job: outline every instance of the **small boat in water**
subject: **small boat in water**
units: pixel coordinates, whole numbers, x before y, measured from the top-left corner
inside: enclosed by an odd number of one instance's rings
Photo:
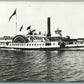
[[[38,34],[33,34],[31,30],[27,35],[17,35],[10,40],[10,41],[6,39],[4,41],[0,41],[0,48],[14,49],[29,50],[56,50],[54,51],[58,50],[56,51],[65,50],[84,50],[84,39],[82,38],[75,39],[71,39],[68,35],[67,37],[62,37],[61,30],[57,29],[58,30],[54,31],[60,35],[57,37],[55,37],[51,36],[50,25],[50,17],[48,17],[47,22],[47,33],[46,35],[42,35],[40,32],[38,36]]]

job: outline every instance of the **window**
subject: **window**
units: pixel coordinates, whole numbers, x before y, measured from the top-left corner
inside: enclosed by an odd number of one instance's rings
[[[51,45],[51,43],[47,43],[44,45],[49,46]]]

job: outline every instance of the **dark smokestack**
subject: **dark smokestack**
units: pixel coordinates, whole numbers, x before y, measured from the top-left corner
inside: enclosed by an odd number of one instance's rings
[[[48,17],[47,22],[47,37],[50,37],[51,36],[50,25],[50,17]]]

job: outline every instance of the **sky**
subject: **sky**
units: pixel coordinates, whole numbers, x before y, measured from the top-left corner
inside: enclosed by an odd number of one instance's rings
[[[0,37],[3,36],[14,36],[16,33],[16,23],[17,21],[17,34],[21,34],[26,35],[28,31],[29,30],[26,30],[28,26],[32,25],[31,26],[31,29],[36,29],[37,34],[40,30],[43,33],[47,32],[47,18],[50,17],[51,19],[51,32],[52,36],[55,36],[56,35],[54,31],[58,28],[62,30],[62,35],[65,36],[69,35],[72,38],[84,38],[84,2],[49,2],[45,1],[47,2],[42,2],[24,1],[12,2],[14,1],[10,2],[2,1],[0,3]],[[11,16],[15,9],[17,9],[16,13],[18,14],[16,15],[14,15],[9,22],[9,17]],[[19,31],[19,30],[22,25],[23,25],[23,27],[22,31]],[[16,21],[16,16],[17,16],[17,20]]]

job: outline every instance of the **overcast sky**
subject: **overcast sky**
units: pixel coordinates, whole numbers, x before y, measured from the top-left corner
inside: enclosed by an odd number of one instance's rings
[[[54,31],[59,27],[62,31],[63,36],[65,36],[69,35],[73,38],[75,38],[84,37],[84,2],[30,2],[24,1],[26,2],[0,2],[0,36],[9,35],[15,35],[16,25],[16,15],[13,16],[9,22],[9,18],[17,7],[17,33],[20,34],[27,34],[28,30],[27,32],[26,28],[31,25],[31,29],[36,29],[37,32],[41,31],[43,34],[46,30],[47,33],[47,18],[50,17],[51,17],[51,34],[54,35],[55,35]],[[22,25],[23,25],[23,30],[20,32],[19,30]]]

